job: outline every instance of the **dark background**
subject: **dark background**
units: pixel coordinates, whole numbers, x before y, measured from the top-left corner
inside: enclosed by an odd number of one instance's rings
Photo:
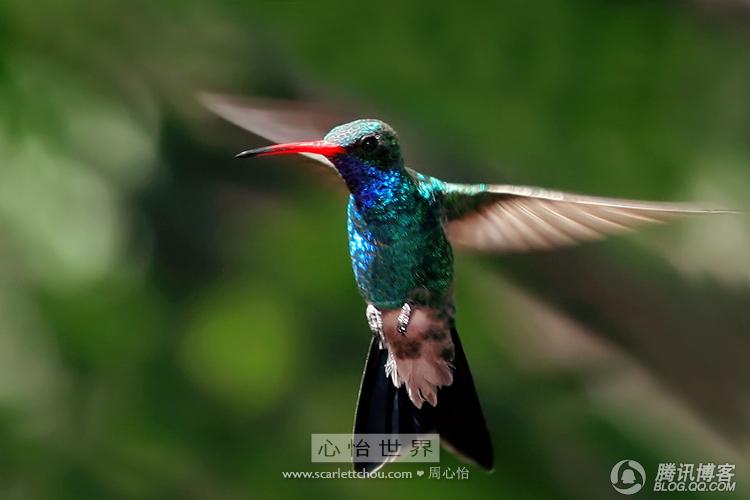
[[[713,497],[748,498],[750,315],[750,227],[747,216],[705,217],[560,252],[508,257],[457,257],[458,324],[493,434],[498,466],[492,475],[471,467],[469,480],[284,480],[282,470],[335,470],[310,461],[310,433],[349,432],[369,333],[347,259],[344,193],[295,158],[232,162],[234,152],[267,143],[213,117],[195,100],[196,91],[212,91],[321,101],[387,120],[400,132],[410,167],[453,181],[515,182],[613,196],[666,200],[700,200],[747,209],[750,173],[750,8],[746,2],[515,0],[473,5],[456,2],[309,2],[5,0],[0,4],[0,499],[65,499],[426,498],[622,498],[609,485],[610,468],[625,457],[643,463],[651,486],[659,462],[736,463],[737,491]],[[417,470],[416,465],[397,464],[385,470]],[[443,466],[460,465],[445,452]]]

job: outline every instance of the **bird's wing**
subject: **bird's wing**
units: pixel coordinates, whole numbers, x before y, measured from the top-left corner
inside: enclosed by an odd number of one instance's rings
[[[610,234],[624,233],[649,224],[661,223],[690,214],[735,213],[727,210],[696,206],[691,204],[651,202],[581,195],[526,186],[477,184],[473,185],[441,183],[438,189],[441,193],[448,237],[454,246],[501,253],[522,252],[574,245],[581,242],[601,239]]]
[[[320,139],[334,126],[344,121],[340,115],[330,112],[329,108],[310,103],[260,98],[252,98],[232,96],[213,93],[200,93],[198,97],[201,103],[212,112],[224,119],[261,137],[277,143]],[[300,153],[329,167],[335,172],[334,167],[328,159],[321,155],[306,153]]]

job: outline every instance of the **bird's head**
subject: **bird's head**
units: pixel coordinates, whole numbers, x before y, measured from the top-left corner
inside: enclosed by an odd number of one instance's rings
[[[237,155],[238,158],[249,158],[274,155],[301,153],[318,154],[324,156],[333,164],[350,187],[403,168],[403,163],[397,134],[390,126],[380,120],[370,119],[361,119],[334,127],[325,136],[323,140],[280,144],[245,151]]]
[[[352,157],[348,159],[338,158],[338,160],[355,160],[363,164],[371,165],[386,169],[401,166],[402,161],[399,143],[396,132],[388,125],[380,120],[370,119],[362,119],[334,127],[325,137],[323,141],[339,145],[344,149],[343,155]],[[336,164],[337,157],[332,157],[331,160]]]

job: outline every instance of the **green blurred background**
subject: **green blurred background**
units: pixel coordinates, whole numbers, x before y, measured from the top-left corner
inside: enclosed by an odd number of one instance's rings
[[[736,463],[737,491],[714,497],[748,498],[750,450],[750,224],[746,216],[692,220],[571,250],[516,257],[457,257],[459,325],[496,445],[497,467],[491,475],[472,467],[469,480],[283,480],[284,470],[333,470],[336,466],[310,463],[310,433],[350,431],[361,367],[370,338],[346,254],[345,196],[294,159],[233,163],[233,153],[264,142],[213,117],[195,100],[196,91],[210,91],[323,101],[388,120],[400,132],[410,166],[452,181],[515,182],[613,196],[670,200],[700,200],[747,208],[750,176],[750,10],[745,1],[510,0],[471,6],[457,2],[314,2],[5,0],[0,5],[0,499],[185,499],[316,498],[615,498],[608,471],[621,458],[638,459],[652,477],[659,462]],[[417,470],[415,465],[396,464],[390,470]],[[443,466],[460,464],[445,452]]]

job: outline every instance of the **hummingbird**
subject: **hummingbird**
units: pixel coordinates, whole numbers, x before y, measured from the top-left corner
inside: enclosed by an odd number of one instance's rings
[[[277,155],[302,154],[324,163],[342,180],[348,190],[347,221],[348,246],[356,285],[365,303],[365,319],[372,334],[355,412],[354,434],[439,433],[442,444],[462,459],[491,471],[494,461],[492,442],[469,365],[458,334],[454,292],[454,250],[465,248],[500,253],[525,252],[560,248],[692,214],[727,213],[731,211],[682,203],[651,202],[583,195],[535,187],[503,184],[462,184],[443,181],[410,168],[403,157],[397,132],[379,119],[359,119],[336,126],[316,140],[283,143],[242,151],[236,158],[254,158]],[[279,113],[277,105],[271,111],[263,104],[244,105],[220,96],[206,95],[202,101],[217,114],[260,135],[286,136],[304,116],[285,106],[283,119],[269,119],[269,113]],[[385,458],[378,461],[354,463],[355,470],[373,472],[390,460]]]

